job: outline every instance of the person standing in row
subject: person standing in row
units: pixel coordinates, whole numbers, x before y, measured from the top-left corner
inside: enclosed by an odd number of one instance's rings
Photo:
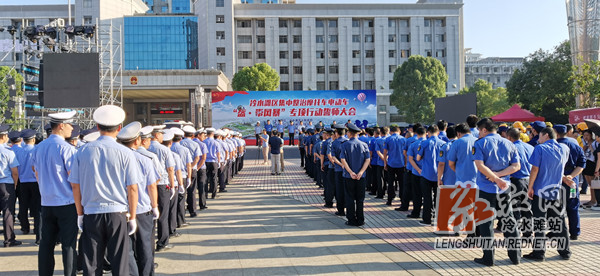
[[[477,187],[476,181],[477,175],[477,170],[476,166],[472,161],[472,151],[474,144],[478,138],[471,134],[471,131],[468,125],[464,124],[460,124],[455,127],[458,139],[452,144],[449,150],[447,159],[450,167],[456,174],[456,185],[465,188],[473,187],[473,188]]]
[[[295,134],[297,130],[297,128],[295,124],[294,126],[294,121],[290,121],[289,125],[287,126],[289,138],[289,145],[294,146],[295,144]]]
[[[333,168],[330,169],[330,160],[328,156],[327,152],[332,142],[332,138],[331,138],[333,130],[329,128],[325,128],[323,132],[323,140],[319,155],[321,156],[320,169],[322,173],[324,190],[325,200],[325,208],[333,208],[333,200],[336,194],[335,189],[335,185],[333,172]]]
[[[534,147],[520,140],[520,130],[516,128],[512,128],[507,131],[507,139],[515,145],[519,156],[520,170],[510,175],[512,205],[515,219],[518,223],[524,217],[526,222],[531,220],[531,211],[528,206],[527,195],[529,183],[529,179],[532,165],[528,162],[534,150]],[[531,230],[527,230],[521,234],[526,237],[532,236]]]
[[[411,168],[413,177],[411,185],[412,191],[413,208],[411,212],[407,217],[410,218],[421,218],[421,210],[423,202],[423,197],[422,195],[420,181],[421,183],[422,161],[416,160],[421,142],[425,141],[425,133],[426,131],[424,127],[420,126],[415,129],[415,133],[417,137],[414,141],[408,148],[407,154],[408,160],[411,165]]]
[[[184,131],[178,128],[172,128],[171,130],[174,134],[171,150],[180,157],[183,165],[181,172],[182,178],[182,182],[179,183],[176,205],[177,228],[189,226],[189,223],[186,222],[185,215],[186,194],[187,190],[192,185],[192,176],[194,173],[192,169],[194,165],[195,167],[193,153],[189,149],[181,144],[182,141],[185,134]],[[195,189],[191,191],[194,193]]]
[[[271,155],[271,161],[272,165],[271,170],[271,175],[280,175],[280,156],[282,149],[283,144],[282,141],[277,135],[276,130],[273,135],[269,138],[268,145],[269,150]]]
[[[198,187],[199,181],[198,175],[199,167],[199,163],[202,156],[203,156],[200,145],[192,140],[193,137],[196,132],[195,128],[189,125],[185,125],[182,129],[184,133],[184,138],[179,142],[182,146],[188,149],[192,156],[190,185],[186,190],[187,198],[186,196],[187,209],[191,217],[196,217],[197,215],[196,211],[198,208],[196,200],[196,191]],[[199,196],[205,196],[205,193],[200,193]]]
[[[437,125],[430,125],[427,130],[429,138],[420,144],[416,158],[417,161],[422,161],[421,182],[420,181],[421,192],[423,199],[423,220],[419,223],[423,225],[428,225],[432,224],[432,215],[435,206],[434,201],[437,194],[437,180],[438,176],[437,171],[438,163],[437,165],[440,150],[444,142],[438,137],[439,131]]]
[[[370,156],[368,146],[364,143],[358,140],[357,136],[361,129],[351,123],[347,123],[347,127],[349,131],[348,135],[349,140],[343,143],[341,147],[340,157],[343,169],[343,176],[345,183],[346,193],[345,193],[347,225],[352,226],[359,226],[364,225],[364,213],[363,211],[366,186],[365,172],[370,162]]]
[[[456,140],[456,131],[454,126],[451,126],[446,129],[446,137],[448,140],[440,149],[439,153],[438,164],[437,183],[438,187],[446,185],[446,186],[450,186],[455,185],[456,181],[456,174],[454,170],[450,166],[448,160],[448,152],[453,144]]]
[[[298,138],[298,146],[300,154],[300,167],[305,168],[305,158],[306,152],[304,142],[306,136],[305,136],[304,132],[300,130],[299,133]]]
[[[8,141],[8,125],[0,125],[0,147],[0,206],[3,216],[4,242],[4,247],[18,246],[22,242],[15,240],[14,225],[14,221],[16,197],[16,189],[18,185],[19,173],[18,169],[19,163],[14,152],[4,146]]]
[[[39,245],[40,241],[40,193],[39,188],[33,167],[33,156],[35,148],[34,146],[36,141],[36,131],[29,129],[22,132],[21,136],[25,144],[16,154],[16,157],[20,164],[18,168],[19,174],[19,185],[20,192],[19,203],[20,215],[19,219],[23,233],[27,234],[30,230],[30,225],[28,217],[28,212],[31,212],[34,219],[34,225],[33,227],[36,238],[35,243]]]
[[[207,195],[208,191],[207,172],[207,167],[206,163],[208,151],[207,145],[203,142],[206,140],[206,130],[202,129],[198,132],[199,139],[196,141],[199,146],[201,154],[201,157],[197,167],[198,169],[198,174],[197,178],[198,182],[198,192],[199,202],[198,200],[200,210],[203,210],[207,208]]]
[[[388,187],[387,192],[388,196],[386,205],[391,206],[393,200],[396,196],[396,190],[398,190],[400,197],[404,187],[404,172],[405,162],[402,148],[406,140],[400,134],[400,129],[396,126],[390,127],[391,135],[385,140],[383,153],[384,167],[388,174]]]
[[[340,160],[341,148],[342,144],[348,140],[345,136],[345,125],[336,124],[334,125],[335,131],[333,141],[330,143],[328,151],[328,156],[333,167],[333,179],[335,187],[336,209],[335,215],[341,216],[345,216],[345,186],[344,179],[342,175],[343,171],[343,165]]]

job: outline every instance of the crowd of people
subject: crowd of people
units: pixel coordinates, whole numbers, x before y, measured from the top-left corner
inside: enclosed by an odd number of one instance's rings
[[[74,121],[75,111],[50,114],[50,123],[46,126],[47,138],[42,141],[34,130],[12,131],[5,125],[0,125],[0,195],[3,217],[4,247],[21,246],[15,235],[15,204],[19,202],[18,222],[23,234],[35,233],[35,245],[39,246],[38,267],[39,275],[54,275],[54,248],[60,243],[65,275],[76,275],[78,271],[86,275],[99,275],[110,270],[115,275],[153,275],[158,264],[153,261],[155,253],[173,248],[170,239],[182,236],[176,229],[189,226],[185,216],[196,217],[198,212],[207,208],[207,198],[216,198],[218,193],[224,193],[229,182],[244,166],[245,142],[240,133],[226,129],[195,129],[191,123],[183,122],[169,128],[165,125],[147,126],[134,122],[122,127],[126,114],[120,107],[109,105],[97,108],[92,115],[97,127],[89,130],[81,131]],[[29,222],[30,215],[34,220],[33,228]]]
[[[478,198],[487,201],[490,208],[496,210],[497,230],[503,232],[505,237],[532,237],[536,240],[545,240],[548,229],[535,223],[540,220],[544,223],[551,220],[561,223],[560,231],[548,232],[548,237],[566,239],[566,247],[559,250],[560,257],[570,259],[569,240],[577,240],[580,233],[579,210],[587,206],[594,210],[600,210],[596,202],[600,197],[600,189],[592,190],[592,201],[582,205],[579,200],[580,192],[586,193],[585,187],[580,187],[580,174],[586,175],[588,187],[595,176],[599,176],[600,162],[595,162],[600,156],[600,126],[590,130],[585,123],[577,125],[553,125],[548,122],[535,121],[526,127],[522,122],[515,122],[510,126],[506,124],[497,124],[492,120],[471,115],[466,118],[466,122],[450,126],[443,120],[429,126],[418,123],[403,129],[396,126],[360,128],[349,122],[345,125],[335,124],[325,127],[320,124],[313,128],[299,129],[299,146],[301,165],[318,186],[324,188],[324,207],[337,209],[336,215],[347,217],[346,225],[359,226],[364,224],[363,204],[366,193],[384,201],[386,205],[393,206],[396,199],[399,204],[394,210],[408,212],[407,218],[418,219],[421,225],[432,226],[435,222],[436,193],[446,186],[478,189]],[[494,234],[494,220],[490,220],[478,226],[469,237],[492,238]],[[494,248],[484,248],[484,256],[474,261],[489,266],[494,265]],[[515,247],[508,250],[511,263],[519,264],[522,256],[520,248]],[[545,259],[544,247],[522,257],[539,261]],[[503,223],[507,225],[518,225],[518,227],[502,227]]]

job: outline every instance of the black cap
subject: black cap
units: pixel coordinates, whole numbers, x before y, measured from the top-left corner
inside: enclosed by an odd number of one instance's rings
[[[27,139],[31,139],[36,137],[36,131],[31,129],[26,129],[21,132],[21,138]]]
[[[349,123],[348,122],[347,127],[350,130],[348,131],[355,132],[361,132],[362,130],[354,124],[353,123]]]
[[[0,126],[0,134],[8,134],[8,131],[10,127],[8,125],[2,124]]]
[[[346,129],[346,126],[342,124],[335,124],[332,126],[336,129]]]
[[[328,133],[332,133],[335,131],[333,129],[329,127],[325,127],[324,130],[324,131]]]
[[[76,139],[78,139],[81,131],[81,128],[77,125],[73,125],[73,129],[70,138],[69,136],[69,140]]]
[[[19,131],[10,131],[8,134],[8,138],[12,141],[14,142],[15,141],[19,140],[21,137],[21,132]]]

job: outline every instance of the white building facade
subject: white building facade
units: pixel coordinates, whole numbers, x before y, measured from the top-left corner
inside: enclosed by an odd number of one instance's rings
[[[522,69],[524,58],[518,57],[492,57],[482,58],[481,54],[471,52],[469,47],[465,52],[465,83],[466,87],[471,87],[477,80],[482,79],[492,84],[494,89],[500,87],[506,88],[506,83],[517,69]]]

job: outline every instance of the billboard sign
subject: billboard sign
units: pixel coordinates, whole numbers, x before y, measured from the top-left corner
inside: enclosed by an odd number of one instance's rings
[[[311,121],[316,125],[320,120],[327,126],[334,121],[343,124],[350,120],[358,126],[362,128],[376,125],[377,121],[376,104],[376,90],[322,90],[320,91],[242,91],[212,92],[212,126],[216,128],[228,127],[241,132],[245,135],[254,135],[254,125],[259,121],[263,126],[268,119],[274,125],[281,119],[286,126],[290,121],[294,121],[296,125],[302,120],[306,126]]]

